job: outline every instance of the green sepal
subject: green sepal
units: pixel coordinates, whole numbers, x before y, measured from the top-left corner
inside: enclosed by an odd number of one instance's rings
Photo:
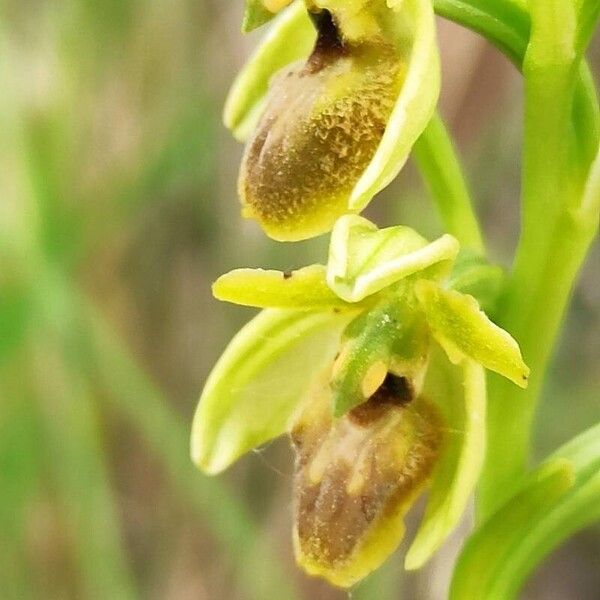
[[[518,344],[508,333],[490,321],[480,308],[474,297],[451,290],[442,289],[434,282],[422,279],[415,283],[416,296],[425,315],[432,334],[445,351],[452,363],[458,363],[467,357],[513,381],[516,385],[525,388],[528,381],[529,369],[523,361]]]
[[[342,331],[352,317],[341,313],[270,309],[262,312],[245,326],[232,340],[207,379],[193,422],[191,445],[192,461],[207,474],[220,473],[247,451],[278,436],[287,430],[290,420],[300,404],[332,362],[338,348]]]
[[[312,265],[298,270],[286,272],[274,270],[252,269],[236,269],[221,276],[213,285],[212,289],[214,297],[220,300],[242,305],[263,308],[283,308],[322,309],[330,307],[335,307],[342,309],[356,310],[356,305],[352,305],[339,298],[327,285],[325,275],[325,267],[321,265]]]
[[[459,250],[459,244],[451,235],[445,235],[431,243],[410,228],[401,226],[392,227],[379,230],[376,225],[364,218],[354,215],[347,215],[338,219],[332,232],[327,270],[327,283],[338,296],[349,302],[357,302],[409,276],[437,265],[449,269]]]
[[[439,461],[432,476],[427,507],[417,534],[405,558],[405,568],[410,570],[420,568],[444,542],[458,524],[473,492],[482,468],[485,450],[486,383],[483,366],[466,358],[459,367],[449,364],[441,349],[437,348],[432,354],[422,396],[434,403],[442,416],[444,424],[444,437]]]
[[[269,31],[236,78],[228,94],[223,115],[223,120],[226,127],[231,130],[236,139],[244,142],[254,129],[264,108],[264,103],[270,80],[275,73],[285,66],[309,54],[315,42],[316,31],[308,15],[303,1],[298,0],[276,16]]]
[[[369,398],[383,381],[390,365],[393,346],[400,334],[401,316],[396,301],[385,301],[357,317],[348,327],[342,342],[340,354],[336,359],[333,376],[331,381],[334,416],[339,417]],[[374,390],[366,391],[370,386],[368,378],[378,377]]]
[[[242,33],[248,33],[258,28],[272,20],[276,15],[265,7],[261,0],[246,0],[242,28]]]

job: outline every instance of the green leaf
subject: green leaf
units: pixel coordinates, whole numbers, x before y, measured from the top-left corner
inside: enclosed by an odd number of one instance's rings
[[[491,322],[481,310],[475,298],[455,291],[443,289],[433,282],[420,279],[415,285],[415,292],[433,335],[446,352],[452,362],[457,363],[468,357],[487,368],[506,377],[521,387],[527,387],[529,370],[523,361],[517,342],[505,331]]]
[[[401,226],[392,227],[380,230],[371,222],[359,216],[347,215],[338,220],[332,232],[327,270],[327,281],[332,290],[339,296],[349,302],[357,302],[413,274],[436,265],[450,265],[458,253],[458,243],[452,236],[446,235],[431,243],[410,228]]]
[[[404,165],[414,144],[425,128],[434,113],[439,94],[440,84],[440,68],[433,7],[430,0],[404,0],[390,11],[396,16],[391,26],[396,32],[396,44],[401,48],[406,60],[407,70],[403,85],[397,98],[382,139],[369,165],[354,187],[348,202],[348,208],[352,211],[361,211],[378,192],[388,185],[397,175]],[[405,32],[410,32],[407,40]]]
[[[334,307],[356,310],[356,305],[351,305],[340,298],[327,286],[325,275],[325,267],[321,265],[313,265],[297,270],[286,272],[274,270],[252,269],[236,269],[220,277],[212,286],[213,295],[220,300],[242,305],[263,308],[285,308],[318,309]]]
[[[286,431],[290,419],[328,365],[332,363],[339,344],[341,333],[351,317],[346,314],[270,309],[262,312],[249,323],[234,337],[212,371],[206,383],[193,423],[191,446],[192,460],[206,473],[215,474],[225,469],[244,453]]]
[[[458,561],[452,584],[450,598],[454,600],[469,600],[477,596],[489,600],[510,600],[515,597],[526,578],[544,557],[574,533],[600,519],[600,424],[591,428],[557,451],[543,464],[529,475],[514,496],[487,521],[468,541]]]
[[[426,511],[416,536],[406,556],[405,567],[410,570],[420,568],[442,544],[457,525],[473,492],[482,468],[485,451],[485,431],[486,391],[484,370],[479,364],[467,359],[462,364],[460,370],[449,364],[439,349],[432,358],[428,371],[423,396],[434,403],[443,416],[445,434],[439,461],[432,477]]]
[[[264,99],[272,76],[283,67],[309,54],[315,42],[316,32],[309,18],[303,1],[298,0],[279,14],[274,20],[272,27],[235,80],[226,100],[223,118],[225,124],[237,139],[244,141],[254,129],[264,108]]]

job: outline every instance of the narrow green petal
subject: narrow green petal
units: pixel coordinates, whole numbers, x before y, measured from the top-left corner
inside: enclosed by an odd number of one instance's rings
[[[443,262],[449,266],[458,254],[459,246],[455,238],[447,234],[431,243],[408,227],[396,226],[380,230],[371,222],[361,217],[353,215],[346,215],[338,220],[332,233],[327,270],[327,281],[331,289],[339,296],[349,302],[357,302],[409,276]]]
[[[408,70],[400,93],[397,99],[381,141],[368,167],[353,189],[348,206],[351,211],[361,211],[375,195],[392,181],[404,165],[414,144],[427,125],[435,110],[440,90],[440,68],[433,7],[431,0],[404,0],[400,3],[394,2],[394,10],[403,26],[399,30],[411,30],[410,52],[407,60]]]
[[[303,1],[298,0],[284,10],[275,18],[270,30],[237,77],[227,97],[223,118],[226,126],[239,141],[246,140],[254,129],[264,108],[264,100],[272,76],[284,66],[308,55],[315,42],[316,32],[307,14]]]
[[[451,361],[456,363],[467,357],[506,377],[521,387],[527,387],[529,370],[523,361],[518,344],[508,333],[490,321],[480,309],[476,300],[471,296],[450,290],[444,290],[435,283],[427,280],[419,280],[415,285],[415,291],[421,307],[424,312],[433,335],[447,353]]]
[[[350,305],[333,293],[327,285],[325,277],[325,267],[321,265],[313,265],[302,269],[286,272],[274,270],[252,269],[236,269],[220,277],[213,285],[213,294],[217,299],[242,305],[263,308],[282,308],[321,309],[332,307],[356,309],[355,305]]]
[[[444,417],[445,437],[439,461],[433,474],[426,511],[422,523],[405,559],[405,569],[418,569],[426,562],[448,537],[460,520],[476,485],[482,467],[485,450],[485,427],[486,395],[485,374],[482,366],[470,360],[465,360],[459,369],[450,365],[438,349],[437,360],[432,360],[423,396],[433,401]]]
[[[293,310],[270,309],[262,312],[249,323],[234,337],[209,376],[202,394],[194,419],[191,443],[191,453],[193,462],[206,473],[215,474],[226,468],[247,451],[278,436],[287,429],[290,419],[327,365],[332,363],[339,344],[341,333],[351,317],[331,311],[318,313]]]

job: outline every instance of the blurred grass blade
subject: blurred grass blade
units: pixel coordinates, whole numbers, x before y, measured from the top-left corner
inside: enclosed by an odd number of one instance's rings
[[[0,587],[2,598],[8,600],[21,600],[40,596],[27,561],[27,544],[26,533],[30,507],[39,490],[40,467],[41,457],[39,421],[35,404],[27,385],[23,385],[24,364],[21,360],[22,354],[15,354],[9,364],[0,365]]]
[[[68,292],[55,285],[50,270],[40,275],[36,283],[38,317],[41,317],[31,357],[36,375],[34,382],[43,415],[43,439],[52,478],[56,485],[69,540],[73,540],[86,598],[137,598],[127,561],[106,463],[97,408],[87,383],[79,371],[78,324]]]
[[[452,140],[439,114],[435,113],[413,148],[413,156],[438,210],[447,232],[457,238],[463,248],[469,248],[481,254],[485,253],[483,238],[477,217],[474,211],[472,199],[456,152]]]
[[[348,600],[383,600],[401,598],[402,586],[401,578],[402,574],[401,563],[396,552],[383,565],[354,587],[348,595]]]
[[[235,560],[234,566],[240,570],[241,588],[245,590],[246,597],[261,600],[265,598],[284,598],[294,600],[298,596],[289,578],[280,568],[279,562],[264,545],[260,531],[245,507],[217,480],[202,476],[194,467],[189,456],[189,428],[171,412],[166,401],[133,360],[118,338],[91,307],[82,300],[78,307],[87,320],[87,360],[110,392],[110,398],[114,403],[114,408],[138,430],[158,457],[162,460],[175,490],[183,500],[195,509],[202,522],[211,527],[211,532],[225,550],[224,555]]]
[[[490,600],[509,600],[515,597],[526,578],[551,551],[577,531],[600,519],[600,424],[579,436],[552,455],[544,464],[529,475],[520,490],[471,537],[464,548],[456,567],[450,595],[451,600],[470,600],[475,597]]]

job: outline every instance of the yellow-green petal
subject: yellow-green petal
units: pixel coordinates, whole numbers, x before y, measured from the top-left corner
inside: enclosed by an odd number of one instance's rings
[[[285,272],[274,270],[252,269],[237,269],[223,275],[212,285],[213,295],[220,300],[242,305],[263,308],[287,308],[322,309],[330,307],[355,310],[357,305],[350,305],[333,293],[327,285],[325,277],[325,267],[321,265],[313,265],[301,269]]]
[[[449,363],[439,348],[431,361],[423,392],[423,396],[434,403],[443,417],[445,434],[440,456],[432,477],[426,511],[416,536],[405,558],[405,567],[410,570],[421,568],[448,537],[460,521],[477,482],[482,467],[485,451],[485,429],[486,395],[485,374],[482,366],[467,358],[458,369]]]
[[[448,234],[431,243],[410,228],[401,226],[392,227],[380,230],[368,220],[354,215],[347,215],[338,220],[332,232],[327,270],[327,282],[334,292],[348,302],[357,302],[407,277],[436,265],[442,264],[448,269],[459,252],[459,245],[456,239]]]
[[[419,280],[415,285],[415,292],[433,335],[444,349],[451,361],[457,363],[468,357],[489,369],[502,375],[521,387],[527,387],[529,369],[523,361],[518,344],[507,332],[496,325],[482,312],[474,297],[451,290],[445,290],[435,283],[427,280]]]
[[[339,344],[341,334],[349,319],[347,315],[331,311],[318,313],[293,310],[270,309],[262,312],[243,328],[232,340],[209,376],[199,402],[192,427],[191,452],[193,462],[207,474],[220,473],[247,451],[276,437],[288,429],[290,419],[324,369],[332,363]]]
[[[395,0],[390,3],[394,12],[402,17],[404,31],[409,30],[411,34],[405,79],[379,146],[368,167],[354,187],[348,203],[349,210],[354,211],[362,210],[378,192],[388,185],[397,175],[404,165],[414,144],[427,125],[434,113],[440,91],[440,67],[432,0]]]

